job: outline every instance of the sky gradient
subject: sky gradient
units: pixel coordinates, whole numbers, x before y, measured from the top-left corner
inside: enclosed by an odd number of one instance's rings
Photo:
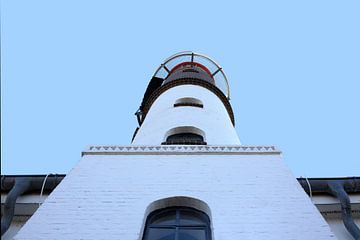
[[[149,80],[160,63],[170,55],[180,51],[191,50],[207,54],[217,61],[223,68],[229,80],[231,93],[231,102],[235,115],[236,129],[243,145],[276,145],[283,153],[283,158],[295,176],[318,177],[352,176],[360,174],[359,142],[360,128],[360,1],[236,1],[232,2],[190,1],[173,2],[167,1],[36,1],[1,0],[1,7],[1,169],[1,174],[29,174],[68,173],[80,158],[81,151],[88,145],[118,145],[129,144],[137,122],[134,114],[140,103]]]

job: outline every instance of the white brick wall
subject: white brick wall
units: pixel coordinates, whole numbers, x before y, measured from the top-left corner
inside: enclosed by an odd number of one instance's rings
[[[190,126],[198,128],[205,132],[205,141],[209,144],[235,144],[239,145],[240,141],[223,102],[211,91],[203,87],[194,85],[181,85],[169,89],[160,95],[152,105],[132,144],[142,145],[153,144],[161,144],[165,139],[166,133],[171,129],[182,126]],[[203,102],[203,108],[193,107],[173,107],[174,104],[179,98],[190,97],[196,98]]]
[[[20,231],[15,239],[112,239],[133,240],[140,239],[146,210],[150,203],[163,198],[178,196],[185,196],[198,199],[207,203],[210,208],[213,236],[214,240],[251,239],[312,239],[317,240],[334,238],[328,226],[283,162],[279,153],[253,152],[233,152],[185,153],[177,152],[164,154],[156,151],[151,153],[112,152],[84,156],[79,163],[66,177],[41,207]]]

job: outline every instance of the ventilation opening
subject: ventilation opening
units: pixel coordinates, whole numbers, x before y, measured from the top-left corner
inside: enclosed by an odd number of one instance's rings
[[[204,132],[199,129],[192,127],[180,127],[172,129],[167,133],[165,141],[161,144],[164,145],[204,145],[208,144],[204,141]]]
[[[174,107],[189,106],[203,108],[203,104],[201,100],[194,98],[186,97],[188,98],[181,98],[177,100],[176,101],[174,105]]]

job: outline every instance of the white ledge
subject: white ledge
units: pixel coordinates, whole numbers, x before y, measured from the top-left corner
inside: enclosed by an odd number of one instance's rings
[[[272,146],[261,146],[227,145],[156,145],[152,146],[146,145],[147,146],[141,145],[142,146],[134,145],[125,145],[121,146],[90,146],[82,152],[82,156],[87,155],[112,155],[135,154],[198,154],[239,154],[243,155],[250,154],[282,154],[276,147]]]

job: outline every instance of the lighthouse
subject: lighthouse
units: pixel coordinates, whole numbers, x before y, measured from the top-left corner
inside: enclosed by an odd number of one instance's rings
[[[235,145],[239,145],[240,143],[234,127],[235,124],[234,115],[229,101],[230,95],[229,85],[225,74],[221,67],[213,60],[206,56],[201,54],[190,52],[182,52],[170,57],[164,61],[156,71],[149,84],[140,107],[136,114],[140,125],[139,129],[134,137],[133,145],[165,144],[214,145],[218,144]]]
[[[230,87],[223,68],[207,55],[191,52],[181,52],[170,57],[163,62],[152,76],[136,115],[139,126],[134,133],[131,144],[125,145],[90,146],[83,151],[80,161],[61,182],[15,237],[15,239],[104,239],[143,240],[196,240],[269,239],[333,239],[333,234],[327,224],[283,161],[281,151],[273,146],[248,146],[241,143],[235,129],[235,118],[230,102]]]

